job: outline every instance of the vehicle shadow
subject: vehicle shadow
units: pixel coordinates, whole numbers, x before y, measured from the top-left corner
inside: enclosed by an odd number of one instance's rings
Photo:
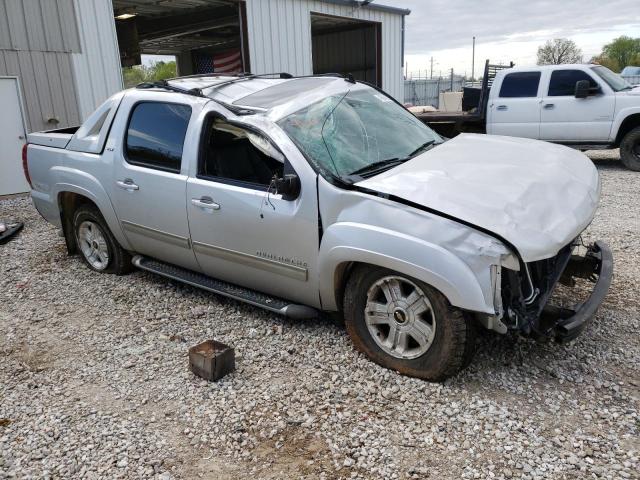
[[[619,159],[607,158],[603,158],[601,159],[592,159],[593,163],[594,163],[598,170],[608,170],[623,171],[628,170],[622,163]]]

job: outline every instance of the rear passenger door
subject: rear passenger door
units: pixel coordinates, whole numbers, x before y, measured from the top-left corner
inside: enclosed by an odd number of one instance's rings
[[[538,70],[530,72],[514,72],[506,74],[503,78],[501,83],[492,87],[498,89],[498,95],[492,97],[489,103],[487,122],[487,134],[502,135],[538,139],[540,130],[540,82],[541,74]]]
[[[121,114],[114,125],[106,153],[110,155],[113,163],[113,175],[110,187],[110,194],[119,221],[126,236],[135,252],[191,269],[199,269],[190,244],[189,231],[186,207],[186,159],[197,151],[197,146],[191,154],[186,146],[191,142],[185,142],[191,118],[197,116],[197,108],[185,96],[162,92],[147,92],[142,102],[125,98],[120,108]]]
[[[545,90],[542,103],[541,120],[541,139],[553,141],[572,142],[604,142],[608,140],[612,124],[615,107],[615,95],[607,95],[603,92],[608,91],[608,87],[600,84],[598,80],[583,70],[571,69],[558,69],[550,72],[548,86]],[[576,83],[581,80],[589,81],[592,92],[587,98],[575,98],[575,89]]]

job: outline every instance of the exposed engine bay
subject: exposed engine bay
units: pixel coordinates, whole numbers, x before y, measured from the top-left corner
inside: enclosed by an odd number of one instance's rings
[[[502,321],[509,329],[516,330],[540,340],[555,339],[559,341],[568,341],[576,337],[586,325],[591,317],[592,305],[599,306],[611,282],[613,267],[612,255],[609,247],[599,242],[585,246],[579,238],[560,250],[557,255],[548,259],[527,263],[518,271],[502,268],[501,291],[504,313]],[[586,279],[596,284],[588,300],[578,303],[571,308],[557,306],[550,303],[550,299],[558,283],[572,287],[576,284],[576,278]],[[578,253],[581,249],[587,252]]]

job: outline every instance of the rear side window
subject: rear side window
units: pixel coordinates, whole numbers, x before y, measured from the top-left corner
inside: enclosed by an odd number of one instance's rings
[[[499,96],[504,98],[527,97],[536,97],[541,74],[538,72],[514,72],[506,75],[502,83]]]
[[[581,80],[588,80],[591,88],[597,88],[598,86],[597,82],[589,75],[587,73],[580,70],[557,70],[552,72],[549,85],[548,96],[574,96],[576,83]]]
[[[166,171],[178,173],[180,169],[184,142],[192,108],[186,105],[155,102],[143,102],[136,105],[131,115],[127,131],[125,147],[127,162],[133,164]]]

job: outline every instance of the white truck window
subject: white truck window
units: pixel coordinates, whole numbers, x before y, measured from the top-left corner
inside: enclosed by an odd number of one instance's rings
[[[574,96],[576,83],[582,80],[588,80],[591,88],[598,88],[598,84],[592,77],[582,70],[554,70],[551,75],[548,92],[548,96]]]
[[[183,147],[185,137],[191,113],[191,107],[186,105],[157,102],[141,102],[135,106],[130,118],[125,141],[125,157],[128,163],[137,165],[176,173],[180,171]]]
[[[536,97],[538,89],[541,74],[538,72],[516,72],[505,75],[500,90],[499,97],[503,98]]]

